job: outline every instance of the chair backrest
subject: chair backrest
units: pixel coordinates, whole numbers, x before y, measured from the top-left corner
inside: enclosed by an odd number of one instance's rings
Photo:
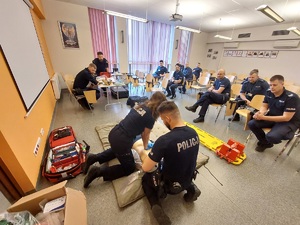
[[[239,95],[240,93],[240,92],[242,85],[240,84],[235,83],[231,85],[231,97],[235,97]]]
[[[166,89],[168,82],[169,79],[166,77],[164,77],[162,81],[161,86],[162,88]]]
[[[262,105],[264,97],[266,96],[263,95],[255,95],[252,99],[250,103],[250,105],[251,107],[256,109],[259,110]]]
[[[96,94],[96,90],[86,90],[88,91],[83,91],[84,95],[86,99],[89,104],[96,103],[97,103]]]
[[[236,77],[233,75],[228,75],[227,77],[230,81],[231,85],[233,83]]]
[[[69,80],[67,79],[71,80],[74,80],[75,78],[73,74],[64,74],[63,77],[64,81]]]
[[[146,81],[148,82],[152,82],[153,80],[153,75],[150,73],[149,72],[146,76]]]
[[[210,78],[211,74],[208,72],[203,72],[202,71],[201,76]]]
[[[164,78],[165,76],[168,80],[172,77],[170,76],[174,73],[169,72],[171,73],[165,73]]]
[[[145,78],[145,73],[143,72],[139,72],[138,75],[138,77],[143,83]]]
[[[71,94],[73,94],[72,90],[73,88],[74,80],[70,79],[66,79],[65,82],[68,89]]]
[[[299,95],[300,93],[300,86],[294,85],[285,85],[285,88],[289,91],[293,92]]]
[[[209,81],[209,77],[206,77],[202,76],[200,77],[199,77],[197,81],[199,85],[204,86],[208,85]]]
[[[137,87],[139,83],[139,79],[136,77],[132,77],[132,81],[133,87]]]

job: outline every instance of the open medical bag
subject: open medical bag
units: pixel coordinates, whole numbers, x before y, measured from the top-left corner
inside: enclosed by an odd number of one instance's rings
[[[83,163],[85,162],[85,157],[89,150],[90,146],[84,141],[85,146],[77,141],[73,130],[71,126],[66,126],[59,128],[55,129],[50,133],[49,140],[49,152],[47,153],[43,163],[42,175],[51,182],[56,183],[64,180],[73,178],[82,172]]]

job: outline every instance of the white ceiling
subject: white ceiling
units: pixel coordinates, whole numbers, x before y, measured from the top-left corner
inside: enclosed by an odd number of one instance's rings
[[[58,1],[87,6],[93,8],[109,10],[144,18],[165,23],[189,27],[195,29],[199,29],[205,32],[214,32],[226,30],[255,27],[271,25],[275,25],[275,22],[260,12],[254,9],[263,4],[267,4],[282,17],[286,20],[282,23],[295,23],[296,26],[300,27],[300,0],[179,0],[179,5],[176,13],[183,15],[183,21],[172,22],[168,20],[170,16],[175,13],[177,0],[56,0]]]

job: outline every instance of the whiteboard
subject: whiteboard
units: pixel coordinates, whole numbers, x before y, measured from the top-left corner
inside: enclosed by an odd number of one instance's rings
[[[21,0],[0,0],[0,32],[1,30],[0,39],[0,43],[18,89],[27,112],[29,111],[49,80],[49,78],[41,49],[31,15],[28,6]]]

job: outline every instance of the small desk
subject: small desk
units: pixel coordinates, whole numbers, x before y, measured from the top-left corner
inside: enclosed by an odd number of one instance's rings
[[[119,95],[118,88],[124,86],[124,84],[119,82],[114,82],[116,83],[111,83],[110,85],[100,84],[97,86],[100,88],[104,88],[106,89],[107,97],[107,104],[105,106],[105,110],[106,112],[106,107],[110,105],[119,104],[120,104],[122,108],[122,104],[119,100]],[[111,93],[109,97],[108,91],[109,92],[111,92],[111,87],[117,87],[117,102],[111,102],[110,103]]]

